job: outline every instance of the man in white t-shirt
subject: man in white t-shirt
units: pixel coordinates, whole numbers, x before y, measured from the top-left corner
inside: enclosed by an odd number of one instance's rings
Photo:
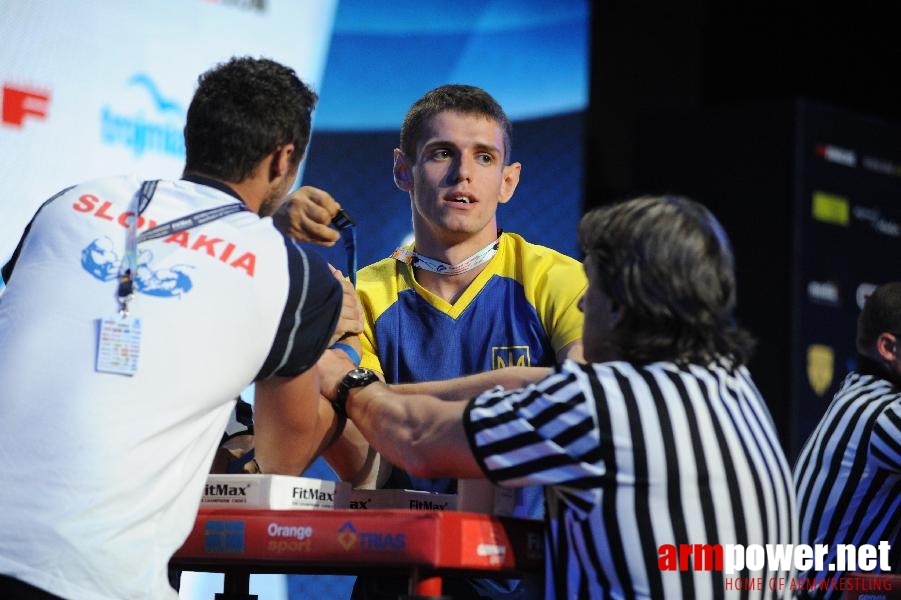
[[[319,401],[316,360],[343,332],[361,330],[342,310],[354,291],[333,275],[322,258],[304,250],[276,230],[266,215],[292,188],[310,135],[310,115],[318,97],[290,69],[270,60],[243,58],[224,63],[202,75],[188,112],[185,130],[186,164],[182,180],[145,182],[133,177],[104,178],[70,187],[47,201],[32,220],[2,274],[7,286],[0,300],[0,455],[0,597],[58,597],[85,599],[176,598],[165,573],[168,562],[191,530],[209,468],[236,398],[247,385],[255,381],[256,459],[262,472],[299,474],[338,428],[333,412]]]

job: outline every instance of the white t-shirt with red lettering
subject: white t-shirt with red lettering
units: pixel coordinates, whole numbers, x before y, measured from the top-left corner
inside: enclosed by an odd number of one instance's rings
[[[117,289],[132,201],[142,182],[131,176],[93,181],[68,189],[47,202],[33,219],[4,274],[7,284],[0,302],[0,532],[0,572],[61,596],[82,599],[177,598],[167,581],[166,565],[191,530],[210,464],[236,398],[249,383],[274,375],[293,376],[313,365],[327,345],[341,307],[341,289],[321,257],[305,251],[276,231],[270,220],[245,210],[137,246],[136,292],[128,316],[140,320],[140,342],[136,373],[129,375],[97,371],[98,321],[117,317]],[[208,209],[241,202],[224,184],[196,178],[192,181],[161,181],[138,222],[138,232]]]

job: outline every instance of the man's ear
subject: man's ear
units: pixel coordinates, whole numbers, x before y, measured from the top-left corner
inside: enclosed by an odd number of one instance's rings
[[[880,358],[886,361],[892,362],[896,360],[899,352],[898,343],[898,339],[894,334],[887,332],[883,332],[877,337],[876,344],[876,351]]]
[[[502,204],[508,202],[512,197],[519,182],[522,165],[517,162],[503,167],[502,176],[503,178],[498,202]]]
[[[295,165],[299,163],[299,159],[295,155],[295,146],[292,142],[276,148],[273,153],[273,158],[270,164],[270,180],[287,175]]]
[[[395,185],[401,190],[407,192],[411,192],[413,187],[413,181],[412,164],[410,160],[401,150],[396,148],[393,152],[393,174]]]

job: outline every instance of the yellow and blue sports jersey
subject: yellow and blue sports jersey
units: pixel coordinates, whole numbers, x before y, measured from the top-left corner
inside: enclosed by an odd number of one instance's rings
[[[399,383],[445,379],[508,366],[549,366],[555,364],[557,351],[582,337],[583,314],[576,305],[587,287],[587,279],[579,262],[554,250],[526,242],[520,235],[501,233],[498,251],[455,303],[451,304],[423,288],[415,279],[412,267],[393,258],[386,259],[360,270],[357,276],[357,289],[364,311],[364,330],[361,340],[363,350],[361,365],[382,372],[389,383]],[[467,579],[456,582],[459,597],[515,598],[528,597],[542,586],[541,581]],[[414,477],[395,467],[384,487],[457,493],[456,479],[431,479]],[[516,489],[514,516],[540,518],[543,514],[543,493],[540,485]],[[370,580],[365,584],[379,588],[383,583]]]
[[[549,366],[555,364],[557,351],[582,337],[583,316],[577,305],[588,284],[580,262],[551,249],[526,242],[520,235],[504,232],[500,238],[498,252],[455,303],[451,304],[425,289],[415,280],[412,267],[392,258],[382,260],[359,271],[357,278],[357,290],[363,306],[365,322],[362,339],[363,355],[361,365],[383,373],[388,383],[399,383],[445,379],[508,366]]]

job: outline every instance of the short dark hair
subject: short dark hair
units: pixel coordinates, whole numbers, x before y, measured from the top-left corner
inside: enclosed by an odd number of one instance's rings
[[[867,356],[872,356],[879,335],[885,332],[889,332],[901,337],[901,282],[888,282],[877,287],[867,299],[859,316],[857,324],[857,331],[856,348],[858,352]]]
[[[294,70],[271,60],[237,56],[200,75],[197,89],[189,107],[184,131],[186,154],[185,171],[206,175],[226,181],[237,182],[244,180],[265,157],[279,146],[292,143],[296,146],[295,159],[298,164],[304,154],[310,135],[311,113],[319,97],[296,75]]]
[[[736,286],[733,255],[728,237],[719,222],[704,206],[687,198],[674,196],[652,197],[646,196],[592,210],[580,221],[579,238],[583,252],[592,258],[598,281],[606,295],[623,308],[623,318],[608,341],[623,360],[639,363],[667,360],[683,363],[706,364],[722,356],[735,364],[747,364],[753,344],[750,334],[737,326],[734,316],[736,304]]]
[[[512,125],[506,114],[498,102],[484,90],[475,86],[458,84],[449,84],[435,88],[416,101],[407,112],[400,131],[400,149],[409,158],[415,162],[417,148],[424,134],[424,130],[429,120],[436,115],[447,110],[467,115],[478,115],[495,121],[502,128],[504,139],[504,163],[509,165],[512,148]]]

